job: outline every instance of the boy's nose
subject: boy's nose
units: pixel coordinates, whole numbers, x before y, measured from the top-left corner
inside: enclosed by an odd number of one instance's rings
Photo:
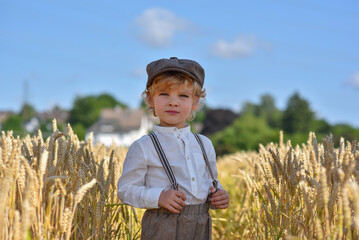
[[[169,102],[169,105],[172,106],[178,106],[178,99],[174,97],[172,97]]]
[[[169,105],[172,106],[178,106],[178,103],[176,102],[170,102]]]

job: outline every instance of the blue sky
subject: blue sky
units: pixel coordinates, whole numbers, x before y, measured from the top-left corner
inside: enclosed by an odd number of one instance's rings
[[[139,105],[146,81],[146,65],[153,60],[175,56],[197,60],[206,70],[205,87],[207,91],[206,103],[211,107],[225,107],[239,112],[245,101],[259,103],[261,94],[270,94],[275,98],[277,107],[284,109],[289,98],[296,92],[309,101],[316,114],[332,123],[348,123],[359,128],[359,1],[331,1],[240,0],[226,1],[113,1],[66,0],[58,1],[20,1],[0,0],[0,111],[9,110],[18,111],[24,101],[24,88],[27,84],[27,99],[37,110],[42,111],[58,105],[69,110],[76,96],[107,93],[134,108]]]

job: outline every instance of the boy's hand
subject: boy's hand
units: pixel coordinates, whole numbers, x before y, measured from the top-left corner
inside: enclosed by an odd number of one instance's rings
[[[185,195],[182,191],[178,191],[173,189],[169,189],[161,192],[158,203],[159,206],[167,209],[173,213],[180,213],[181,210],[185,205],[186,196]]]
[[[211,204],[218,209],[223,209],[228,208],[229,204],[229,197],[228,193],[224,190],[222,189],[218,189],[217,193],[216,191],[215,193],[216,189],[212,186],[211,185],[210,190],[213,194],[214,193],[212,196],[212,202]]]

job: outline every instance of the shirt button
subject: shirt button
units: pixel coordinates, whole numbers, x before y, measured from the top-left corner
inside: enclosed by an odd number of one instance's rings
[[[192,181],[195,181],[195,179],[196,178],[192,177]]]

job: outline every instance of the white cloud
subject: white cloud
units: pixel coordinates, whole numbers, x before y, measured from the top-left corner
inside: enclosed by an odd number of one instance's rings
[[[131,72],[131,76],[135,77],[136,78],[142,78],[145,74],[144,67],[140,67],[133,69]]]
[[[224,40],[220,40],[215,43],[211,48],[212,53],[217,56],[228,59],[241,58],[247,57],[251,55],[256,50],[260,48],[265,49],[269,49],[271,45],[267,43],[259,40],[254,36],[239,36],[235,38],[233,42],[228,42]]]
[[[349,84],[354,87],[359,89],[359,72],[354,74],[349,78]]]
[[[165,9],[157,8],[151,8],[146,10],[135,20],[136,28],[136,33],[141,41],[153,47],[163,47],[171,45],[173,39],[177,33],[187,31],[190,27],[191,24],[186,20],[177,16],[171,12]]]

